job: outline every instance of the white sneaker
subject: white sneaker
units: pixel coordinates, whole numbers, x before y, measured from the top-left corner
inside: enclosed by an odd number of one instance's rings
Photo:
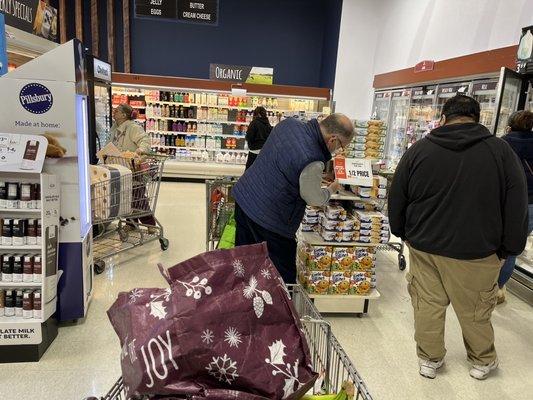
[[[436,362],[431,361],[427,360],[419,359],[419,367],[420,367],[419,371],[420,375],[421,375],[427,378],[433,379],[435,378],[437,373],[437,369],[441,368],[442,367],[444,363],[444,359],[441,360]]]
[[[488,365],[484,366],[477,365],[473,365],[470,371],[470,376],[474,378],[479,380],[483,380],[487,378],[491,371],[497,369],[499,364],[499,360],[497,359]]]

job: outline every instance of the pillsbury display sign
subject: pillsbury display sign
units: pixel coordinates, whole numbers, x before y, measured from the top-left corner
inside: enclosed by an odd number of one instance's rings
[[[49,89],[43,85],[38,83],[32,83],[24,86],[20,91],[19,98],[22,107],[29,112],[35,114],[43,114],[47,112],[52,108],[53,102],[53,96]]]

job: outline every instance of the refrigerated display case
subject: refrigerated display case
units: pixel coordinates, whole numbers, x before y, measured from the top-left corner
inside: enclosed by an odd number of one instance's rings
[[[324,88],[313,88],[273,85],[234,84],[227,82],[182,78],[121,74],[117,73],[113,75],[112,98],[112,108],[121,103],[127,103],[138,111],[137,122],[142,125],[151,138],[153,151],[167,155],[171,158],[166,162],[163,176],[202,179],[217,176],[238,176],[243,173],[248,151],[245,139],[246,131],[253,117],[253,111],[258,105],[266,108],[270,124],[274,125],[286,118],[297,118],[304,121],[331,113],[331,90]]]
[[[414,88],[411,92],[411,101],[409,109],[409,116],[407,124],[406,139],[406,147],[408,148],[417,141],[424,137],[435,126],[435,117],[436,109],[435,105],[436,91],[436,85]]]
[[[513,112],[519,109],[524,109],[526,100],[528,83],[527,75],[523,75],[508,68],[502,67],[498,84],[496,102],[497,107],[496,111],[495,134],[499,137],[503,136],[506,132],[505,131],[509,117]]]
[[[111,65],[89,55],[88,58],[88,72],[89,78],[88,82],[89,96],[89,151],[91,164],[96,164],[98,160],[95,154],[109,142],[110,129],[112,124],[111,93]]]
[[[374,96],[374,100],[372,112],[371,119],[374,119],[384,121],[388,121],[391,99],[391,94],[390,90],[385,92],[376,92]]]
[[[388,169],[394,170],[396,167],[406,149],[406,135],[407,123],[411,98],[411,90],[393,91],[391,97],[390,114],[388,124],[387,139],[385,157],[386,164]]]
[[[445,103],[448,99],[457,95],[458,94],[462,94],[466,95],[470,94],[470,90],[471,82],[460,82],[462,83],[439,84],[438,86],[436,102],[436,108],[435,119],[441,119],[442,109]]]
[[[492,80],[474,81],[472,87],[472,97],[480,103],[480,123],[484,125],[492,132],[494,131],[494,125],[496,118],[496,99],[498,82],[497,78]]]

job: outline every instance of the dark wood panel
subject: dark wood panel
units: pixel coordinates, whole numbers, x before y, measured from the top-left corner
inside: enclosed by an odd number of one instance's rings
[[[131,49],[130,44],[131,46],[130,31],[130,0],[122,0],[123,27],[123,37],[124,49],[123,53],[124,59],[124,72],[129,73],[131,72]]]
[[[67,31],[66,10],[66,1],[64,0],[60,0],[59,5],[59,12],[60,34],[60,43],[65,43],[67,40]]]
[[[90,17],[91,25],[92,47],[92,54],[97,57],[99,57],[99,31],[98,8],[98,4],[97,0],[92,0],[90,5],[91,9],[91,19]]]
[[[75,24],[76,38],[83,42],[83,7],[82,0],[75,0]]]
[[[114,24],[114,0],[107,0],[107,25],[108,47],[108,61],[111,65],[112,71],[116,70],[115,69],[115,46],[114,37],[115,33]]]
[[[330,89],[326,88],[302,87],[297,86],[279,85],[235,84],[219,81],[199,79],[174,77],[158,76],[134,74],[120,73],[113,73],[112,81],[116,84],[130,84],[150,86],[155,87],[182,88],[229,91],[234,87],[241,87],[251,93],[279,95],[289,95],[297,97],[306,97],[321,98],[329,100],[331,95]]]
[[[435,62],[434,70],[416,73],[415,74],[414,67],[376,75],[374,77],[373,87],[377,89],[393,87],[400,87],[425,82],[429,82],[455,78],[493,73],[497,73],[503,66],[513,69],[515,69],[517,46],[510,46],[502,48],[481,52],[468,55]]]

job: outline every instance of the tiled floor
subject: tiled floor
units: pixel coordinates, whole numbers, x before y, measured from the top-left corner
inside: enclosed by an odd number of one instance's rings
[[[533,398],[533,308],[510,295],[506,304],[497,308],[493,318],[497,339],[497,347],[501,360],[501,369],[486,382],[476,382],[468,376],[468,368],[457,321],[451,309],[448,317],[447,336],[448,352],[446,365],[435,381],[427,380],[418,375],[414,349],[411,307],[405,287],[404,274],[397,269],[394,253],[384,253],[379,257],[378,284],[382,297],[371,305],[369,315],[361,319],[343,316],[329,316],[335,333],[366,382],[375,400],[411,400],[415,399],[446,400],[529,400]],[[0,365],[0,400],[44,399],[49,400],[76,400],[93,395],[104,395],[120,374],[119,358],[120,346],[105,313],[115,299],[118,292],[138,287],[164,287],[165,283],[154,266],[159,262],[170,265],[200,253],[205,249],[205,189],[203,185],[166,183],[162,187],[157,215],[162,221],[171,244],[167,252],[161,253],[158,243],[142,247],[120,260],[120,265],[110,268],[96,279],[94,297],[86,320],[76,325],[62,327],[56,340],[39,363]]]

